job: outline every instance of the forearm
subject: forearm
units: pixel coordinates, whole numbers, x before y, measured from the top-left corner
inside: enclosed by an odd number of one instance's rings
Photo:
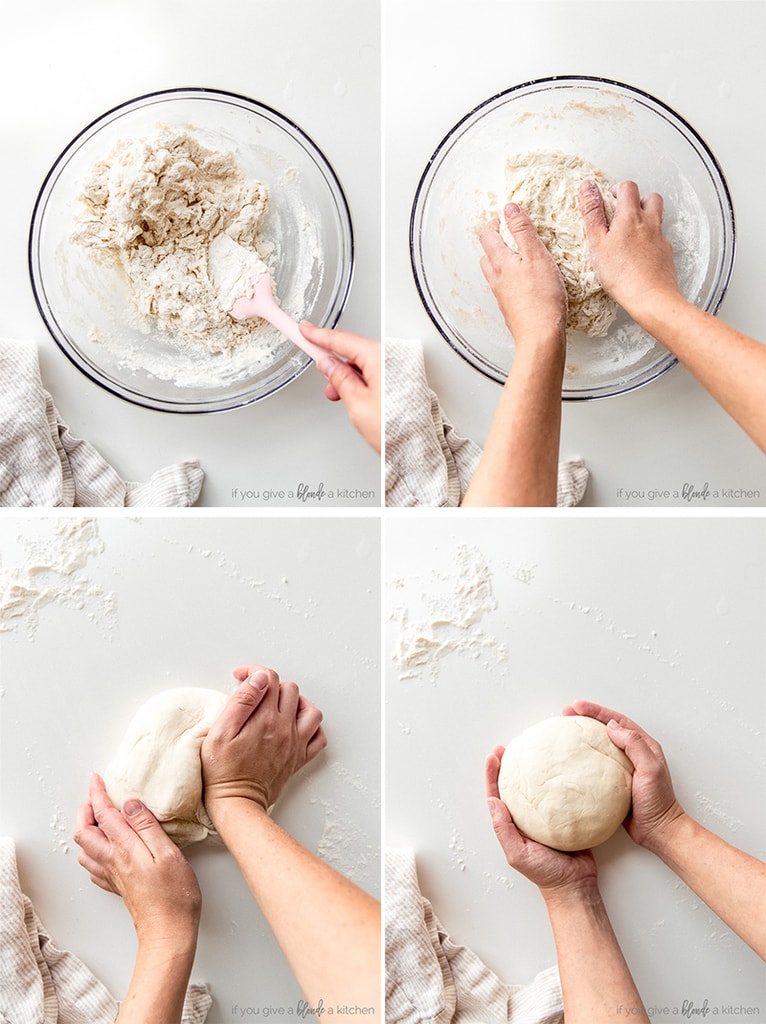
[[[566,1024],[600,1024],[622,1019],[647,1020],[647,1014],[611,926],[597,887],[593,885],[576,891],[544,895],[556,946],[564,1006]]]
[[[195,955],[197,933],[195,929],[183,935],[185,929],[179,928],[179,936],[170,943],[139,939],[136,961],[129,988],[118,1015],[116,1024],[144,1024],[148,1021],[161,1021],[165,1024],[173,1024],[181,1021],[184,1002]]]
[[[684,813],[673,821],[664,831],[660,838],[646,845],[659,857],[695,892],[714,913],[762,957],[766,960],[766,864],[732,846]]]
[[[380,983],[380,908],[378,902],[299,844],[256,805],[247,800],[227,799],[211,812],[217,828],[228,848],[236,859],[251,891],[262,909],[310,1005],[343,1004],[377,1008],[371,1020],[379,1019]]]
[[[519,352],[515,359],[501,396],[479,464],[462,503],[464,507],[475,506],[555,506],[557,498],[557,480],[561,419],[561,390],[565,353],[564,344],[557,341],[553,350],[549,347]]]
[[[633,312],[634,318],[663,345],[668,348],[711,395],[732,417],[761,449],[766,451],[766,412],[764,408],[764,396],[766,392],[766,347],[714,317],[698,309],[679,295],[663,296]]]

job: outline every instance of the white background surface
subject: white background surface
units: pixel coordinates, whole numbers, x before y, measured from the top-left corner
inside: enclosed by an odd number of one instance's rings
[[[766,530],[760,518],[738,521],[674,518],[562,519],[428,518],[389,521],[386,532],[387,694],[386,729],[386,843],[414,848],[422,890],[453,940],[475,950],[506,983],[526,983],[556,959],[544,906],[535,887],[508,867],[493,833],[484,798],[483,764],[492,748],[579,698],[594,700],[629,715],[662,742],[680,801],[698,821],[761,860],[766,852],[762,807],[764,787],[764,618],[766,614]],[[763,965],[658,859],[633,845],[622,829],[595,852],[603,896],[620,943],[646,1005],[656,1019],[678,1024],[683,999],[716,1007],[745,1004],[766,1013]],[[430,602],[446,600],[456,609],[468,606],[457,595],[456,555],[460,545],[476,548],[489,564],[497,607],[468,628],[438,627],[435,636],[451,642],[470,642],[470,633],[485,635],[476,656],[449,652],[437,662],[434,676],[427,667],[404,679],[390,657],[398,649],[403,609],[412,628],[433,618]]]
[[[329,746],[286,790],[273,815],[292,835],[367,890],[379,896],[380,804],[380,529],[375,519],[185,519],[100,519],[96,529],[103,548],[73,572],[36,574],[32,586],[71,593],[78,579],[84,579],[80,599],[44,603],[37,614],[0,620],[1,686],[0,713],[0,834],[15,838],[22,886],[58,947],[77,953],[119,999],[126,992],[135,953],[134,929],[121,901],[93,886],[79,864],[72,836],[77,808],[86,797],[89,772],[104,770],[136,708],[155,692],[184,684],[232,690],[231,669],[252,660],[274,666],[284,679],[294,679],[324,713]],[[230,855],[224,850],[191,847],[188,852],[203,891],[202,923],[193,979],[209,982],[214,998],[209,1024],[233,1021],[232,1007],[296,1006],[302,994]],[[0,548],[0,582],[14,576],[17,567],[52,562],[51,553],[61,548],[55,520],[30,521],[4,520]],[[30,546],[40,539],[42,559]]]
[[[747,334],[766,341],[766,321],[762,293],[763,259],[760,249],[766,226],[759,174],[766,161],[764,132],[752,131],[752,101],[766,92],[766,63],[763,59],[766,7],[762,2],[640,3],[527,2],[432,0],[387,0],[386,11],[386,335],[423,340],[429,380],[451,420],[463,432],[483,444],[500,392],[499,385],[487,380],[455,354],[437,332],[420,302],[410,270],[408,242],[409,216],[419,178],[439,142],[462,117],[484,100],[513,85],[548,76],[580,74],[610,78],[638,87],[670,105],[695,127],[720,161],[729,184],[736,214],[737,252],[732,282],[719,315]],[[617,489],[643,491],[630,505],[684,504],[683,500],[650,499],[649,490],[682,490],[684,484],[759,491],[755,499],[709,498],[696,504],[763,505],[766,498],[766,463],[763,456],[683,368],[676,366],[655,382],[630,394],[586,403],[564,403],[561,456],[582,455],[593,474],[585,505],[625,506]]]
[[[5,11],[0,49],[0,120],[3,136],[0,171],[4,197],[3,244],[0,250],[0,335],[34,340],[39,347],[43,380],[73,433],[92,442],[127,480],[145,480],[159,467],[183,459],[198,458],[207,476],[199,504],[214,506],[238,504],[231,491],[294,489],[300,484],[376,492],[374,497],[334,504],[379,504],[379,460],[354,431],[341,407],[324,399],[324,379],[310,366],[297,381],[254,406],[224,414],[195,416],[159,413],[130,405],[90,383],[57,349],[35,307],[27,269],[27,237],[35,196],[56,157],[82,128],[113,106],[152,90],[201,85],[240,93],[270,105],[297,123],[317,144],[337,172],[347,196],[355,232],[356,264],[350,299],[338,326],[377,338],[380,333],[380,33],[378,0],[253,0],[219,0],[214,5],[197,0],[120,0],[114,3],[78,0],[64,6],[44,0],[36,4],[17,4]],[[240,504],[265,504],[255,497]]]

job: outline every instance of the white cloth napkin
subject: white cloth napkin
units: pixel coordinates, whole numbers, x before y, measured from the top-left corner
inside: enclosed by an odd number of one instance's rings
[[[458,507],[478,466],[482,448],[474,442],[460,435],[447,418],[436,395],[429,386],[426,376],[422,346],[419,341],[388,338],[385,344],[385,403],[386,425],[385,449],[386,471],[386,504],[391,507]],[[578,505],[583,498],[590,475],[582,459],[570,459],[559,464],[557,505],[562,508]]]
[[[470,950],[453,942],[437,918],[429,901],[420,894],[413,851],[409,849],[387,849],[386,853],[385,906],[386,1024],[543,1024],[563,1024],[563,1004],[557,967],[551,967],[541,972],[528,985],[509,985],[504,983]]]
[[[0,838],[0,1024],[113,1024],[119,1007],[106,988],[74,954],[57,949],[36,914],[30,900],[22,893],[18,877],[14,842],[9,838]],[[205,984],[191,984],[187,992],[181,1024],[204,1024],[212,999]]]
[[[42,387],[35,342],[0,338],[0,505],[21,507],[170,506],[191,506],[198,499],[204,476],[199,464],[193,461],[179,463],[159,470],[145,483],[125,482],[89,442],[74,437],[56,409],[51,395]]]

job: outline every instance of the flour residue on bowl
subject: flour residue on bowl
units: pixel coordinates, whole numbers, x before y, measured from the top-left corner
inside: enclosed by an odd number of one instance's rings
[[[120,138],[106,157],[95,164],[82,189],[72,240],[84,248],[125,294],[124,318],[147,342],[127,342],[94,325],[90,336],[111,350],[124,365],[139,367],[160,379],[172,379],[180,385],[218,384],[221,376],[273,360],[275,349],[286,345],[258,318],[235,322],[223,306],[210,269],[210,246],[224,235],[256,259],[273,260],[276,256],[274,242],[263,237],[262,227],[269,203],[269,185],[246,177],[232,152],[205,146],[191,128],[159,127],[152,136]],[[150,335],[159,335],[170,346],[171,356],[150,343]]]

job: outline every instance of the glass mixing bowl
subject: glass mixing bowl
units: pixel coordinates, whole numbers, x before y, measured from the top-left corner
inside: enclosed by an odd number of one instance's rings
[[[137,405],[172,412],[196,413],[222,411],[248,405],[279,390],[297,377],[312,361],[267,324],[259,332],[258,351],[238,350],[234,356],[187,353],[174,346],[160,329],[144,334],[129,323],[127,282],[119,273],[96,262],[85,248],[71,241],[82,186],[96,163],[107,156],[118,139],[152,134],[159,125],[188,128],[207,147],[233,153],[245,176],[266,182],[271,195],[260,233],[275,252],[270,264],[280,303],[289,314],[330,328],[336,324],[347,300],[353,272],[353,231],[348,205],[338,177],[318,147],[299,127],[277,111],[245,97],[213,89],[189,88],[157,92],[122,103],[83,129],[58,158],[44,181],[34,208],[29,239],[29,266],[35,298],[43,320],[59,347],[86,376],[110,392]]]
[[[426,310],[442,336],[469,363],[493,381],[505,382],[513,359],[514,344],[479,266],[482,253],[478,235],[485,222],[502,211],[505,161],[514,153],[553,150],[578,155],[614,180],[635,179],[642,193],[659,192],[665,200],[663,229],[671,241],[682,294],[699,307],[715,315],[727,289],[734,260],[735,228],[733,207],[723,172],[708,146],[689,124],[662,102],[633,87],[598,78],[569,76],[544,79],[513,87],[485,101],[459,121],[438,146],[422,176],[415,195],[410,224],[410,252],[415,281]],[[592,338],[569,330],[563,398],[575,401],[626,393],[658,377],[677,360],[621,310],[605,338]]]

